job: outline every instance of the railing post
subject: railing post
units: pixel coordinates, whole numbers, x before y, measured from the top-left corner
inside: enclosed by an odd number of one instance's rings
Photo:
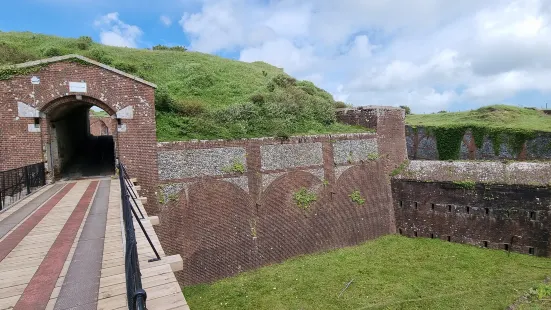
[[[27,190],[27,194],[28,196],[31,192],[30,179],[29,175],[29,171],[28,167],[30,166],[25,166],[23,170],[23,171],[25,177],[25,181]]]

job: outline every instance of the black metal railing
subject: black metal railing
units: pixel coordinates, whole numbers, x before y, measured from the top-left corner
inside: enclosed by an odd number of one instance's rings
[[[121,190],[121,196],[123,212],[123,220],[125,228],[125,269],[127,292],[127,300],[129,309],[134,310],[146,310],[146,303],[147,295],[142,286],[137,247],[133,218],[135,218],[149,243],[156,257],[148,261],[155,261],[161,259],[142,223],[140,219],[145,219],[136,201],[138,197],[133,188],[132,183],[127,173],[124,165],[119,161],[117,165]],[[141,216],[139,218],[135,209],[139,211]]]
[[[16,202],[25,196],[30,194],[37,189],[45,185],[45,171],[44,162],[34,164],[18,168],[0,172],[0,210],[1,210]]]

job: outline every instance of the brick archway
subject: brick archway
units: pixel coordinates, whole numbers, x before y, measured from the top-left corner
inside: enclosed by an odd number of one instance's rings
[[[76,177],[98,175],[108,175],[114,173],[118,147],[118,138],[116,122],[112,122],[110,126],[105,125],[113,135],[109,136],[94,137],[90,132],[89,109],[94,106],[101,108],[115,119],[116,113],[112,107],[104,102],[91,96],[77,95],[67,95],[55,99],[43,105],[39,113],[43,121],[41,131],[44,154],[44,160],[47,164],[48,178],[52,181],[65,177]],[[76,142],[69,143],[75,140],[76,132],[80,132],[82,137]],[[79,152],[82,158],[79,163],[76,158]],[[80,165],[71,170],[71,166]]]
[[[3,153],[0,157],[0,170],[7,170],[46,161],[46,166],[50,165],[48,144],[52,138],[48,127],[52,120],[63,118],[66,113],[73,113],[69,108],[84,109],[93,105],[99,107],[115,118],[111,132],[114,136],[117,155],[126,165],[129,174],[139,179],[142,196],[147,197],[150,202],[146,207],[149,214],[154,215],[158,212],[155,200],[155,189],[158,179],[156,142],[155,102],[155,85],[140,78],[78,55],[68,55],[16,65],[22,73],[0,81],[0,148]]]

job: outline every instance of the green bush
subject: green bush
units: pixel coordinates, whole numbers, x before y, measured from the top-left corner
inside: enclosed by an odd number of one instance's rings
[[[152,50],[162,50],[177,51],[184,52],[188,50],[183,46],[174,46],[170,47],[163,45],[156,45],[152,47]]]
[[[77,39],[76,45],[79,50],[87,50],[92,45],[93,41],[91,37],[87,36],[82,36]]]
[[[104,50],[97,48],[99,49],[90,49],[88,55],[90,58],[99,62],[107,65],[111,65],[113,62],[113,58],[108,55]]]
[[[7,64],[16,64],[26,62],[35,59],[33,55],[2,42],[0,42],[0,65]]]
[[[345,108],[350,107],[347,104],[341,101],[337,101],[336,103],[335,101],[334,107],[337,108]]]
[[[155,94],[155,102],[156,110],[159,111],[170,112],[172,108],[174,101],[174,100],[171,96],[167,88],[163,86],[160,86],[156,89]]]
[[[403,105],[399,107],[405,110],[405,114],[408,115],[412,114],[411,113],[411,108],[408,106]]]
[[[295,86],[297,82],[296,79],[293,78],[285,74],[278,74],[272,79],[275,84],[280,87],[287,88],[285,87]]]
[[[125,62],[116,62],[116,63],[112,65],[117,69],[122,71],[126,73],[134,74],[138,72],[137,66],[131,63]]]
[[[197,99],[188,99],[182,100],[171,101],[171,107],[172,111],[180,115],[187,116],[197,116],[205,112],[206,112],[206,108],[205,104],[201,101]]]
[[[45,48],[42,51],[42,55],[46,57],[50,57],[61,56],[63,55],[62,51],[58,47],[52,46]]]
[[[265,98],[263,94],[258,93],[251,95],[250,99],[252,103],[257,104],[259,105],[264,103],[265,102]]]

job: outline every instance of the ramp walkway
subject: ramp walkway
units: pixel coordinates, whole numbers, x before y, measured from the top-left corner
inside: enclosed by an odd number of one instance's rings
[[[102,178],[60,182],[45,187],[0,213],[0,310],[9,309],[23,310],[34,309],[128,309],[125,264],[125,233],[121,203],[121,189],[119,178]],[[158,222],[155,217],[148,217],[141,200],[138,196],[136,203],[145,219],[133,218],[142,287],[147,293],[147,309],[189,309],[173,272],[182,270],[182,260],[179,255],[166,256],[152,226]],[[161,259],[152,261],[156,256],[139,226],[138,220],[144,226]],[[139,187],[132,184],[136,193]]]

